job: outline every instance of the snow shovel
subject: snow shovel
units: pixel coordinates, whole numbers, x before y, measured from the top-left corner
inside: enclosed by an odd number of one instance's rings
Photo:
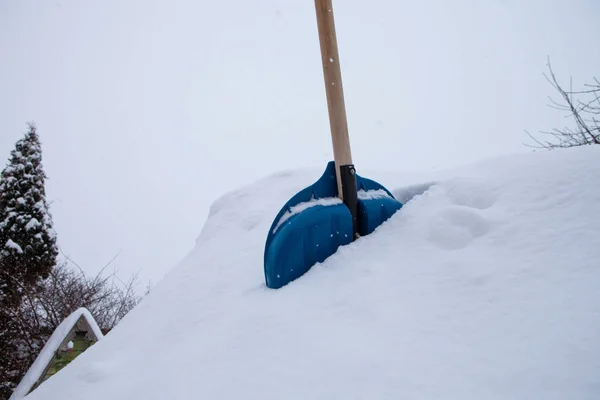
[[[274,219],[267,236],[264,254],[264,271],[266,283],[269,288],[278,289],[303,275],[315,264],[323,261],[335,253],[340,246],[347,245],[362,236],[369,235],[403,206],[385,187],[374,181],[357,175],[352,159],[349,139],[333,13],[332,0],[315,0],[319,36],[329,115],[330,129],[333,147],[334,161],[330,161],[321,177],[314,183],[296,194],[285,204]]]

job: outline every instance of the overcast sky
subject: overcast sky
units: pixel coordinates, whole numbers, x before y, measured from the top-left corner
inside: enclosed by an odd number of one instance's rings
[[[332,156],[314,7],[312,0],[242,0],[220,1],[165,0],[0,0],[0,156],[4,165],[15,143],[26,130],[26,121],[35,120],[41,135],[48,196],[61,248],[90,273],[96,272],[119,251],[115,265],[124,277],[139,270],[142,280],[155,282],[191,250],[205,220],[210,204],[225,192],[284,168],[323,167]],[[412,1],[384,0],[334,0],[338,37],[352,149],[357,169],[402,171],[442,169],[501,154],[527,151],[525,129],[534,132],[568,124],[560,113],[548,107],[547,95],[555,95],[543,76],[549,54],[559,78],[566,82],[571,74],[577,86],[598,75],[600,60],[600,3],[596,0],[434,0]]]

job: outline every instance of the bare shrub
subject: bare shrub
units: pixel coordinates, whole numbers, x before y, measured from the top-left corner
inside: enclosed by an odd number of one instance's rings
[[[530,147],[550,149],[565,148],[587,145],[600,144],[600,82],[597,78],[593,78],[591,83],[585,84],[582,90],[572,90],[572,77],[569,86],[569,90],[565,90],[558,81],[548,58],[549,76],[544,74],[547,80],[560,95],[560,100],[556,101],[550,98],[550,106],[560,111],[564,111],[567,118],[572,118],[575,123],[575,127],[556,128],[551,131],[541,131],[548,138],[544,140],[537,139],[528,132],[529,137],[535,141],[536,145],[527,145]]]
[[[139,279],[136,274],[126,281],[121,280],[115,273],[105,274],[114,258],[95,276],[87,276],[78,265],[66,256],[66,260],[56,265],[47,278],[34,287],[21,285],[22,300],[18,308],[4,307],[0,310],[0,332],[2,339],[0,345],[0,358],[4,360],[4,365],[0,370],[0,399],[7,399],[29,367],[35,360],[45,343],[59,324],[74,311],[81,307],[88,309],[104,334],[114,328],[126,314],[134,308],[149,291],[148,286],[142,295],[135,290]],[[18,281],[12,278],[14,285],[19,285]]]

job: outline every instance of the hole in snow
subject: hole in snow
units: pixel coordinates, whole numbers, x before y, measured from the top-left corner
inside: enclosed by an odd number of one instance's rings
[[[415,197],[423,194],[436,184],[436,182],[425,182],[427,183],[413,185],[393,190],[392,193],[395,198],[403,204],[405,204],[411,200]]]

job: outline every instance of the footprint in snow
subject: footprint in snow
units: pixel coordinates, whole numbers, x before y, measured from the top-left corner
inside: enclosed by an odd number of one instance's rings
[[[474,208],[457,205],[453,205],[447,207],[433,215],[429,222],[428,236],[431,242],[438,247],[445,250],[455,250],[465,248],[476,239],[481,237],[490,231],[490,222],[479,214]]]
[[[487,209],[493,206],[497,199],[497,194],[485,187],[485,184],[476,184],[469,182],[460,182],[445,188],[446,193],[449,198],[454,204],[481,210]]]

